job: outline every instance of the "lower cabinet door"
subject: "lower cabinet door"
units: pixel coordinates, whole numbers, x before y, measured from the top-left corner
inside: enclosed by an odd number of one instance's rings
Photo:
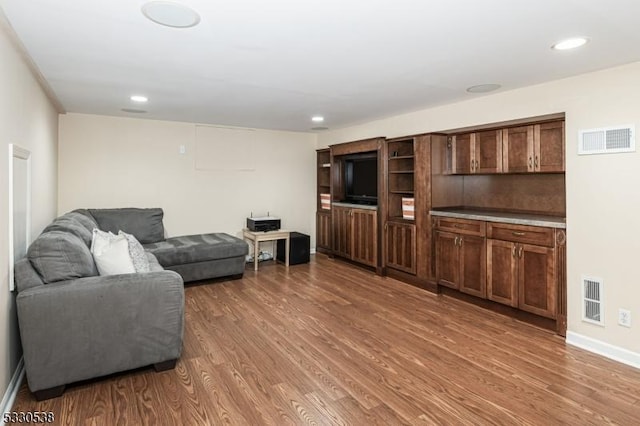
[[[316,240],[316,244],[317,248],[329,250],[331,249],[331,213],[318,212],[316,220],[317,225]]]
[[[488,239],[486,247],[487,253],[487,298],[494,301],[514,307],[518,307],[518,271],[517,244],[505,241],[492,239]]]
[[[351,258],[352,250],[352,222],[351,209],[334,206],[332,209],[332,246],[334,254],[347,258]]]
[[[436,231],[436,257],[436,277],[438,284],[456,289],[459,289],[459,276],[460,272],[459,253],[459,249],[457,245],[458,235],[454,233],[440,231]]]
[[[486,246],[484,237],[472,236],[459,236],[458,246],[459,244],[460,269],[460,291],[469,294],[483,298],[486,298]]]
[[[518,284],[519,300],[518,308],[539,315],[554,319],[556,318],[557,292],[555,269],[555,250],[552,248],[533,245],[521,244],[518,249],[519,261],[519,280]]]
[[[416,226],[413,224],[387,222],[386,227],[386,241],[387,245],[386,256],[386,266],[392,268],[412,274],[416,274]]]
[[[352,260],[359,262],[363,264],[375,267],[378,265],[377,234],[377,212],[374,210],[354,209],[351,210],[353,218],[352,223]]]

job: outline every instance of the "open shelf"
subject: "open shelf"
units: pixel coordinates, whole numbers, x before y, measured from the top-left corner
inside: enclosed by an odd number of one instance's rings
[[[388,210],[387,215],[387,219],[391,221],[400,221],[403,223],[416,223],[411,219],[407,219],[403,218],[403,199],[410,199],[415,203],[415,165],[414,138],[394,140],[387,141],[387,150],[388,154],[387,161],[387,192],[387,206]]]
[[[331,172],[330,153],[329,149],[317,150],[317,191],[316,195],[317,201],[317,211],[328,212],[331,210],[322,207],[321,194],[331,194]]]

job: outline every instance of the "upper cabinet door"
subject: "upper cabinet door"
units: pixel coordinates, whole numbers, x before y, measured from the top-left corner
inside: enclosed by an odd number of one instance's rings
[[[534,126],[526,126],[510,128],[503,130],[503,171],[507,173],[523,173],[535,171],[534,162]]]
[[[460,134],[452,136],[450,143],[452,165],[451,169],[453,174],[469,174],[473,172],[472,164],[473,156],[472,146],[476,134],[468,133],[466,134]]]
[[[565,168],[565,134],[564,121],[545,123],[534,126],[534,167],[536,172],[564,172]]]
[[[501,173],[503,168],[502,143],[502,130],[489,130],[475,133],[475,163],[473,168],[475,173]]]

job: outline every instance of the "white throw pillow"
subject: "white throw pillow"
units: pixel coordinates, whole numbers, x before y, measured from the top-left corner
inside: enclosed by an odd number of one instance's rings
[[[127,239],[128,243],[128,247],[130,256],[136,272],[149,272],[150,268],[149,261],[146,255],[145,251],[143,247],[137,239],[132,235],[124,232],[120,230],[117,234],[123,236]]]
[[[94,228],[91,249],[93,257],[100,275],[109,275],[135,273],[135,269],[129,253],[129,245],[127,239],[121,235],[116,236],[110,232],[105,232]]]

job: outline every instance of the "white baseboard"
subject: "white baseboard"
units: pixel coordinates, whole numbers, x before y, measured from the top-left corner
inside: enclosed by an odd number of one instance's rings
[[[21,358],[12,377],[10,381],[0,404],[0,413],[11,411],[12,407],[21,385],[25,374],[24,362],[24,358]]]
[[[316,254],[316,250],[315,248],[311,248],[310,250],[310,254]]]
[[[576,333],[568,331],[566,338],[566,343],[606,357],[611,359],[631,366],[640,369],[640,354],[629,350]]]

